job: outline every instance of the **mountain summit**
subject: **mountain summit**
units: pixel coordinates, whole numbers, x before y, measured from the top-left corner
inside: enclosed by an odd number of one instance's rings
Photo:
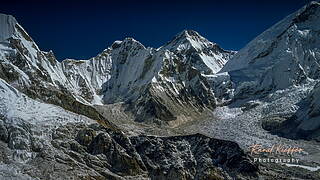
[[[215,43],[209,41],[203,37],[195,31],[191,30],[184,30],[173,38],[173,39],[166,44],[160,49],[166,49],[170,51],[175,52],[178,56],[182,57],[184,61],[191,64],[203,73],[206,74],[213,74],[219,71],[229,59],[237,52],[233,51],[229,51],[225,50],[220,47]]]

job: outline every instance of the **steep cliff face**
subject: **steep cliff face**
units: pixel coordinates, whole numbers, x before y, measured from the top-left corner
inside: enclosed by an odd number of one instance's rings
[[[242,49],[222,68],[221,72],[228,72],[231,80],[235,85],[235,94],[239,97],[245,97],[260,92],[264,92],[288,88],[289,86],[302,84],[314,79],[318,79],[320,75],[320,68],[319,64],[320,54],[319,48],[320,14],[320,6],[318,2],[312,2],[307,5],[296,12],[290,15],[261,34]]]
[[[196,114],[202,112],[205,108],[212,109],[215,107],[215,98],[206,79],[202,77],[201,73],[193,67],[183,62],[176,56],[168,55],[171,53],[167,52],[163,58],[161,67],[158,72],[146,86],[142,92],[135,101],[129,103],[129,108],[134,107],[138,122],[139,121],[143,121],[144,119],[155,118],[169,122],[170,121],[177,120],[178,125],[182,121],[186,121],[190,118],[194,117]]]
[[[86,102],[90,104],[97,105],[102,105],[102,87],[103,83],[110,79],[112,73],[110,72],[112,64],[111,59],[109,54],[111,49],[106,49],[101,53],[94,57],[88,60],[79,60],[67,59],[62,61],[61,64],[64,75],[65,74],[70,91],[77,97],[81,97]]]
[[[156,67],[156,63],[159,63],[159,61],[154,63],[155,59],[152,59],[152,48],[146,48],[139,42],[131,38],[127,38],[123,41],[118,41],[114,43],[113,42],[111,56],[112,61],[111,76],[110,80],[106,81],[104,85],[104,101],[107,103],[112,103],[125,101],[131,99],[135,99],[143,90],[148,82],[150,82],[154,73]]]

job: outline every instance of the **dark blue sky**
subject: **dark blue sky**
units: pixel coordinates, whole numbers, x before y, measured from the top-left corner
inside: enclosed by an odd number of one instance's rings
[[[218,43],[224,49],[238,50],[251,40],[269,27],[306,4],[309,0],[249,0],[200,1],[202,0],[192,1],[166,1],[142,1],[134,0],[128,1],[124,0],[110,1],[99,1],[95,0],[85,1],[70,1],[66,2],[58,0],[52,1],[38,0],[24,1],[6,0],[6,2],[1,2],[0,8],[0,12],[13,15],[32,37],[43,51],[53,50],[59,61],[66,58],[87,59],[94,56],[109,46],[116,40],[121,40],[127,37],[132,37],[139,41],[146,46],[157,47],[161,46],[172,38],[178,33],[184,29],[192,29],[197,31],[202,35],[211,41]]]

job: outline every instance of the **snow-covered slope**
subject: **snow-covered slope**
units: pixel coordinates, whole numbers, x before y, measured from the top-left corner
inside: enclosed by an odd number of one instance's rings
[[[167,137],[138,136],[128,137],[124,133],[103,127],[96,122],[86,117],[67,111],[60,107],[40,102],[30,98],[20,92],[1,79],[0,80],[0,179],[20,179],[24,180],[37,179],[142,179],[180,179],[186,176],[192,179],[201,179],[230,177],[246,177],[257,176],[257,168],[247,154],[234,142],[215,139],[198,134],[185,136]],[[179,168],[171,168],[179,164]],[[229,161],[222,160],[224,158]]]
[[[312,79],[318,79],[320,76],[320,26],[320,4],[317,2],[312,2],[296,12],[290,15],[261,34],[242,49],[222,68],[221,72],[228,72],[231,80],[237,88],[236,92],[241,96],[258,92],[267,91],[277,89],[283,89],[293,85],[301,84]]]
[[[144,65],[148,58],[151,59],[152,55],[152,48],[145,48],[141,43],[137,41],[132,38],[127,38],[122,41],[116,41],[112,46],[112,51],[110,55],[112,60],[111,76],[110,80],[105,82],[104,95],[104,99],[106,103],[112,103],[117,102],[124,101],[130,97],[137,97],[144,85],[151,81],[153,74],[147,74],[147,72],[157,70],[152,70],[153,66],[145,67],[144,70]]]
[[[191,67],[202,73],[209,74],[213,74],[220,70],[223,66],[235,52],[233,51],[228,51],[221,49],[218,45],[208,41],[197,33],[197,32],[189,30],[185,30],[178,35],[164,46],[158,49],[146,48],[139,42],[131,38],[127,38],[123,41],[118,41],[113,44],[111,49],[110,57],[113,63],[111,72],[112,78],[105,84],[107,93],[104,98],[107,103],[111,103],[117,101],[122,101],[130,97],[128,96],[134,97],[138,96],[137,93],[141,93],[142,90],[137,91],[137,89],[142,88],[153,80],[156,81],[156,74],[161,71],[161,69],[166,62],[170,59],[176,63],[183,64]],[[174,73],[172,69],[168,69],[169,73]],[[136,92],[132,92],[133,89]]]
[[[225,64],[230,58],[232,58],[236,51],[229,51],[225,50],[220,47],[215,43],[209,41],[200,35],[196,31],[190,30],[185,30],[179,34],[160,49],[166,49],[174,53],[185,62],[187,62],[191,64],[203,74],[214,74],[218,72]]]
[[[68,81],[68,86],[71,86],[69,90],[77,96],[75,97],[81,97],[89,103],[95,105],[102,105],[102,96],[101,92],[103,83],[107,81],[110,77],[110,72],[112,64],[111,59],[109,53],[110,49],[106,49],[101,53],[94,57],[88,60],[78,60],[68,59],[64,60],[61,64],[63,72],[66,77]]]
[[[48,143],[53,129],[71,122],[80,122],[84,123],[95,122],[84,116],[67,111],[60,107],[53,105],[39,102],[28,97],[11,86],[1,79],[0,80],[0,118],[4,124],[0,124],[1,130],[1,140],[5,141],[9,138],[9,147],[13,149],[17,149],[13,155],[18,161],[25,161],[32,157],[34,154],[30,153],[30,149],[43,148]]]

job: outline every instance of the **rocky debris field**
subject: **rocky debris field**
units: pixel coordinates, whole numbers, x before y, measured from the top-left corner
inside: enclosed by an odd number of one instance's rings
[[[128,137],[121,132],[117,132],[106,128],[96,123],[91,124],[77,123],[69,123],[51,131],[49,143],[41,142],[41,139],[35,139],[35,136],[29,133],[28,126],[18,127],[7,127],[0,121],[2,132],[7,132],[1,134],[1,152],[0,161],[4,163],[0,167],[0,178],[3,179],[9,177],[20,179],[67,179],[71,178],[82,179],[192,179],[225,179],[257,177],[258,168],[235,142],[214,139],[200,134],[181,136],[166,137],[146,136],[136,136]],[[21,149],[33,155],[27,157],[19,157]],[[21,139],[30,139],[30,143],[25,143]],[[10,171],[13,169],[20,169],[15,171]]]

